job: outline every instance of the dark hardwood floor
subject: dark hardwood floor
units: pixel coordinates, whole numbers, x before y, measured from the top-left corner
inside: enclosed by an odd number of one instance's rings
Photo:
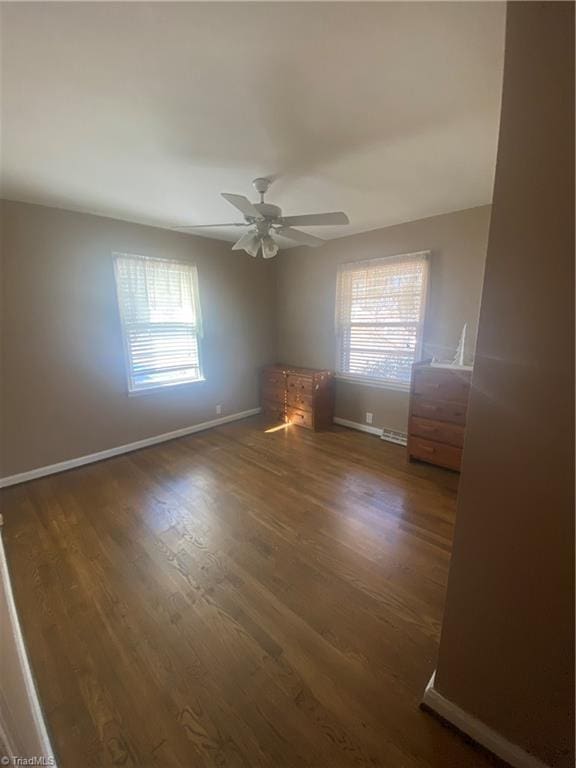
[[[17,604],[49,731],[61,768],[108,766],[319,768],[377,767],[390,768],[493,766],[496,762],[417,707],[435,664],[453,528],[457,475],[429,466],[406,463],[405,449],[342,427],[318,435],[295,427],[269,432],[263,417],[256,417],[2,491],[5,543]]]

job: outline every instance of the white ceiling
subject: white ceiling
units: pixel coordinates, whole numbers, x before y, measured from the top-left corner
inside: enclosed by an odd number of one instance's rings
[[[250,183],[255,176],[272,175],[276,179],[266,199],[280,205],[286,215],[344,209],[350,216],[351,226],[307,230],[327,239],[491,202],[495,164],[503,61],[505,6],[501,2],[407,3],[21,3],[2,3],[2,196],[157,225],[238,221],[241,217],[218,195],[222,190],[256,198]],[[238,230],[206,230],[201,234],[228,239],[237,238]]]

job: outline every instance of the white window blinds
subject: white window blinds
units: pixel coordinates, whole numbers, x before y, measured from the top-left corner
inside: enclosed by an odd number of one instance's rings
[[[420,356],[426,295],[429,251],[340,265],[338,273],[336,305],[336,328],[338,340],[337,368],[341,376],[375,381],[405,388],[409,386],[412,365]]]
[[[202,379],[200,340],[202,331],[196,266],[179,262],[126,254],[115,254],[115,271],[118,299],[123,332],[127,367],[128,386],[130,392],[194,381]]]

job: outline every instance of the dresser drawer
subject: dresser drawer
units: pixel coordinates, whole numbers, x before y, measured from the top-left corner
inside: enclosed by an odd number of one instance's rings
[[[465,403],[445,402],[438,400],[434,400],[416,396],[413,398],[411,411],[412,415],[430,419],[464,425],[465,424],[467,407]]]
[[[461,372],[452,372],[440,369],[434,370],[427,368],[427,369],[415,372],[414,381],[414,394],[431,399],[438,399],[446,401],[454,401],[462,403],[466,405],[468,401],[470,384],[470,379],[469,374]]]
[[[288,393],[297,393],[309,395],[311,396],[313,391],[313,381],[311,377],[300,376],[289,374],[287,377],[287,387]]]
[[[293,408],[288,408],[287,411],[287,419],[286,419],[289,423],[294,424],[308,428],[313,428],[313,417],[311,412],[307,412],[303,411]]]
[[[262,399],[261,402],[262,413],[268,416],[279,420],[284,421],[285,413],[284,404],[277,401],[271,400]]]
[[[261,381],[262,387],[272,387],[285,388],[286,377],[282,370],[271,368],[267,369],[264,369],[261,374]]]
[[[414,435],[438,442],[448,444],[460,448],[463,446],[464,433],[464,425],[456,424],[411,416],[409,429],[410,435]]]
[[[304,411],[312,411],[313,396],[295,388],[287,390],[286,399],[288,407],[292,407]]]
[[[460,470],[461,462],[462,449],[457,447],[447,445],[430,440],[410,436],[409,441],[409,453],[411,457],[428,462],[454,470]]]
[[[283,405],[285,398],[286,391],[284,386],[279,386],[275,384],[267,382],[263,382],[261,389],[261,394],[262,400],[274,401]]]

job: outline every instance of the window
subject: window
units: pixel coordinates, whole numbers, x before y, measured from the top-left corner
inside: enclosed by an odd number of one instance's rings
[[[420,358],[428,269],[428,252],[417,253],[340,265],[338,273],[336,308],[336,321],[338,341],[337,368],[342,377],[376,382],[402,388],[409,388],[412,363]]]
[[[201,380],[202,373],[200,349],[201,329],[201,318],[196,267],[186,263],[126,254],[115,254],[115,272],[120,313],[124,340],[129,392],[138,392],[143,390]]]

